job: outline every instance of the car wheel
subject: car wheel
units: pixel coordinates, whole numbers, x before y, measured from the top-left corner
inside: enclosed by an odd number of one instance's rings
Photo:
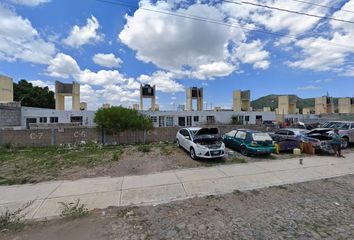
[[[349,147],[349,139],[346,137],[343,138],[344,145],[343,143],[343,148],[345,149]]]
[[[194,148],[191,148],[190,151],[190,155],[193,160],[197,159],[196,158],[196,156]]]
[[[241,154],[245,156],[247,156],[249,153],[247,147],[243,146],[241,148]]]
[[[181,148],[181,146],[178,139],[177,138],[176,143],[177,147],[180,148]]]

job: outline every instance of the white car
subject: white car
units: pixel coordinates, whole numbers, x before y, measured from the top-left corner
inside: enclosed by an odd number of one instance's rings
[[[183,128],[178,131],[176,135],[176,142],[177,146],[183,148],[189,152],[192,159],[203,158],[222,158],[225,154],[225,147],[224,143],[220,140],[219,136],[219,132],[217,128],[207,128],[191,127],[189,128]]]

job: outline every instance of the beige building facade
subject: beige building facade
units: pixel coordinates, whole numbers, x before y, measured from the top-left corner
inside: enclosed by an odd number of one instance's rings
[[[68,84],[57,81],[55,83],[55,102],[56,110],[65,110],[65,97],[67,96],[71,96],[72,98],[72,110],[75,111],[79,111],[80,109],[80,86],[78,83],[74,82],[72,84]]]
[[[352,98],[346,97],[348,98],[339,98],[338,101],[338,113],[345,114],[349,114],[354,113],[354,99]]]
[[[331,98],[327,96],[323,96],[321,97],[315,98],[315,114],[318,115],[325,114],[329,114],[334,113],[333,103]]]
[[[197,111],[203,111],[203,88],[202,88],[193,87],[191,88],[186,89],[186,111],[193,111],[193,100],[196,100],[197,102]]]
[[[250,103],[251,94],[250,90],[248,90],[242,91],[238,89],[233,92],[233,111],[237,112],[244,111],[250,111],[251,109],[251,101]]]
[[[14,102],[13,95],[14,95],[13,90],[13,81],[11,78],[1,75],[0,76],[0,103]]]
[[[299,109],[296,106],[296,102],[297,100],[295,95],[284,95],[278,97],[278,108],[276,109],[276,113],[280,115],[289,114],[295,114],[299,113]]]

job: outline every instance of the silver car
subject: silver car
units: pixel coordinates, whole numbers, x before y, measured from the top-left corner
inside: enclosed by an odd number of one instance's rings
[[[339,131],[340,136],[341,135],[343,139],[343,143],[342,147],[345,148],[347,148],[348,147],[350,143],[354,143],[354,122],[348,121],[336,121],[336,123],[331,126],[331,128],[340,130]]]

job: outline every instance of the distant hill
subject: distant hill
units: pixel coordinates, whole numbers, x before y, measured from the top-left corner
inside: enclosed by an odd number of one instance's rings
[[[271,107],[272,109],[273,110],[278,107],[278,97],[279,95],[271,94],[273,95],[268,95],[257,99],[251,102],[251,105],[253,109],[263,109],[263,107]],[[297,108],[299,108],[301,110],[306,107],[314,107],[315,105],[315,98],[300,98],[296,96],[297,100]],[[337,98],[334,98],[334,104],[336,105],[338,100]]]

